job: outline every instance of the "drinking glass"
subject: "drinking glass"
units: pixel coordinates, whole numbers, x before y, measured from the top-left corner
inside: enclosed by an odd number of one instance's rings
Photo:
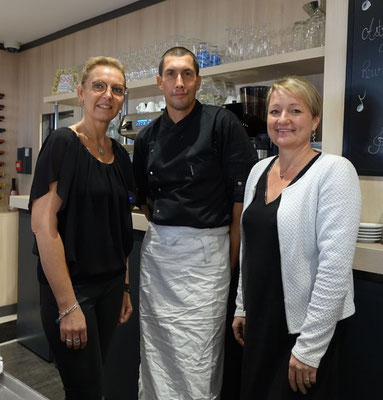
[[[306,37],[307,27],[306,21],[298,21],[294,23],[293,30],[293,47],[295,51],[301,50],[305,48]]]
[[[213,86],[214,104],[220,106],[224,104],[226,97],[226,86],[224,81],[220,80],[214,80],[213,82]]]

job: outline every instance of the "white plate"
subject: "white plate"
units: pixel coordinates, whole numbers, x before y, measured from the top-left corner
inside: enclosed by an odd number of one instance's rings
[[[360,228],[383,228],[383,224],[374,223],[360,222]]]
[[[374,235],[362,234],[358,234],[358,236],[356,237],[361,238],[365,238],[378,239],[382,239],[382,235]]]
[[[366,232],[377,233],[381,233],[382,231],[382,229],[380,228],[373,228],[369,229],[365,228],[359,228],[359,232]]]
[[[381,239],[377,239],[365,238],[359,238],[358,237],[357,242],[364,243],[376,243],[381,241]]]

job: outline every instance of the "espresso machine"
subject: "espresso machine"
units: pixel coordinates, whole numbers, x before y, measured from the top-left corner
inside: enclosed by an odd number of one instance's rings
[[[244,126],[257,153],[259,159],[262,159],[272,155],[277,154],[277,148],[270,140],[267,134],[267,126],[266,122],[267,118],[266,102],[266,98],[269,87],[267,86],[246,86],[240,88],[241,103],[224,104],[224,107],[235,113]]]

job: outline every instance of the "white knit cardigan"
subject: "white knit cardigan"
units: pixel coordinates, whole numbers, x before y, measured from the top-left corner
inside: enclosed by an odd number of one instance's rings
[[[313,367],[318,367],[321,359],[328,347],[338,321],[354,314],[352,266],[358,229],[360,220],[361,198],[359,180],[354,167],[347,159],[339,156],[322,153],[314,163],[299,180],[282,191],[280,205],[277,212],[277,225],[281,258],[281,268],[286,318],[289,334],[300,333],[292,352],[297,359]],[[251,171],[247,181],[244,200],[244,211],[252,203],[258,180],[273,158],[267,158],[256,164]],[[245,316],[242,298],[242,275],[241,273],[238,287],[236,316]],[[241,224],[241,256],[245,240]]]

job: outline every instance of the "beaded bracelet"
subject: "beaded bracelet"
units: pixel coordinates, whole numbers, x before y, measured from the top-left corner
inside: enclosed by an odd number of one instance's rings
[[[130,284],[129,283],[125,283],[124,286],[124,292],[130,293]]]
[[[77,301],[76,302],[72,307],[67,310],[63,312],[60,312],[59,310],[59,315],[57,319],[56,318],[56,323],[59,324],[62,319],[78,308],[79,304]]]

